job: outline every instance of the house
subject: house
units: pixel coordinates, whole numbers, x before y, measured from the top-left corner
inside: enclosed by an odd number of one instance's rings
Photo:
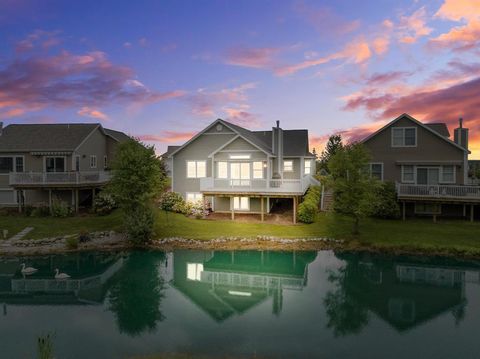
[[[262,221],[266,213],[270,213],[274,205],[282,203],[293,210],[293,221],[296,222],[296,208],[299,198],[304,195],[310,185],[319,183],[313,178],[315,167],[315,156],[309,152],[308,130],[283,130],[278,121],[271,131],[251,131],[223,120],[219,118],[180,147],[170,147],[168,152],[162,156],[165,160],[171,178],[172,190],[179,193],[188,201],[204,200],[208,202],[214,212],[231,214],[231,218],[235,219],[235,213],[260,214]]]
[[[108,166],[114,157],[116,145],[129,139],[127,135],[121,132],[103,128],[101,124],[12,124],[5,127],[0,122],[0,207],[17,206],[21,210],[27,205],[51,205],[53,200],[57,199],[67,202],[78,211],[79,205],[85,202],[92,202],[97,190],[105,185],[109,180]]]
[[[370,171],[372,175],[383,181],[391,181],[396,183],[398,199],[402,206],[403,219],[407,214],[431,215],[436,219],[436,215],[469,217],[473,221],[475,210],[480,205],[480,187],[471,185],[468,175],[468,156],[470,152],[468,148],[468,129],[463,127],[463,119],[459,120],[459,127],[454,130],[454,137],[452,141],[446,123],[430,123],[424,124],[407,114],[403,114],[366,138],[362,142],[370,151],[372,159],[370,166]]]

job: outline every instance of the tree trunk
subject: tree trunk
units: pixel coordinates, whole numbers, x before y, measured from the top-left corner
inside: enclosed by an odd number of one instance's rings
[[[359,234],[359,218],[357,217],[355,217],[354,221],[353,230],[353,234],[355,235]]]

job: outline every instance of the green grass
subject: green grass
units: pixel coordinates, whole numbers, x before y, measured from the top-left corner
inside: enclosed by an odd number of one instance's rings
[[[75,234],[85,229],[89,231],[120,230],[122,222],[120,211],[116,211],[109,215],[105,216],[84,215],[64,218],[42,217],[29,217],[18,215],[0,216],[0,231],[5,229],[9,231],[8,237],[10,237],[27,227],[32,227],[35,229],[27,235],[24,239],[35,239],[49,237],[53,237],[58,235]],[[4,237],[0,232],[0,238]]]
[[[472,223],[460,220],[440,221],[433,223],[431,219],[421,218],[409,219],[405,222],[398,220],[367,219],[361,222],[359,236],[352,235],[352,219],[331,213],[321,213],[314,224],[282,225],[255,223],[237,222],[226,220],[220,221],[191,219],[179,214],[169,213],[168,218],[164,212],[159,212],[156,227],[156,234],[161,237],[181,237],[206,240],[223,236],[254,237],[258,235],[264,235],[289,238],[324,237],[347,240],[351,246],[371,246],[383,248],[466,251],[480,253],[480,222]]]

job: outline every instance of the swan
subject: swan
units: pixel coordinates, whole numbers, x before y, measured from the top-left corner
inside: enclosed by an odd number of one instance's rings
[[[21,273],[25,275],[30,275],[38,271],[38,269],[31,267],[26,267],[24,262],[23,264],[22,262],[21,269]]]
[[[68,274],[64,273],[59,273],[59,269],[57,268],[55,271],[55,279],[67,279],[71,277]]]

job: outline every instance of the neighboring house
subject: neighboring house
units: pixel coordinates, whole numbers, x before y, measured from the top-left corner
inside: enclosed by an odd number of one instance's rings
[[[469,215],[473,221],[475,208],[480,204],[480,187],[471,185],[468,176],[468,129],[464,127],[460,118],[459,127],[454,130],[454,139],[450,140],[450,134],[447,127],[444,123],[435,123],[423,124],[407,114],[403,114],[362,141],[371,153],[372,159],[370,170],[372,175],[383,181],[391,181],[396,183],[398,198],[402,205],[403,219],[408,214],[432,215],[463,216]]]
[[[18,206],[20,210],[26,205],[51,205],[53,200],[58,199],[71,204],[77,211],[80,204],[87,202],[92,203],[95,192],[109,181],[108,165],[114,157],[117,144],[130,138],[124,133],[103,128],[101,124],[12,124],[5,127],[0,123],[0,206]]]
[[[309,152],[308,130],[283,130],[278,124],[270,131],[251,131],[225,121],[218,119],[183,145],[176,148],[169,148],[168,152],[162,156],[166,161],[172,182],[172,191],[178,192],[188,201],[204,200],[209,202],[213,211],[223,213],[230,213],[233,220],[236,213],[260,214],[263,221],[265,213],[269,213],[275,204],[282,204],[293,209],[293,220],[296,221],[296,208],[299,198],[304,195],[310,185],[319,183],[313,178],[315,167],[315,156]]]

